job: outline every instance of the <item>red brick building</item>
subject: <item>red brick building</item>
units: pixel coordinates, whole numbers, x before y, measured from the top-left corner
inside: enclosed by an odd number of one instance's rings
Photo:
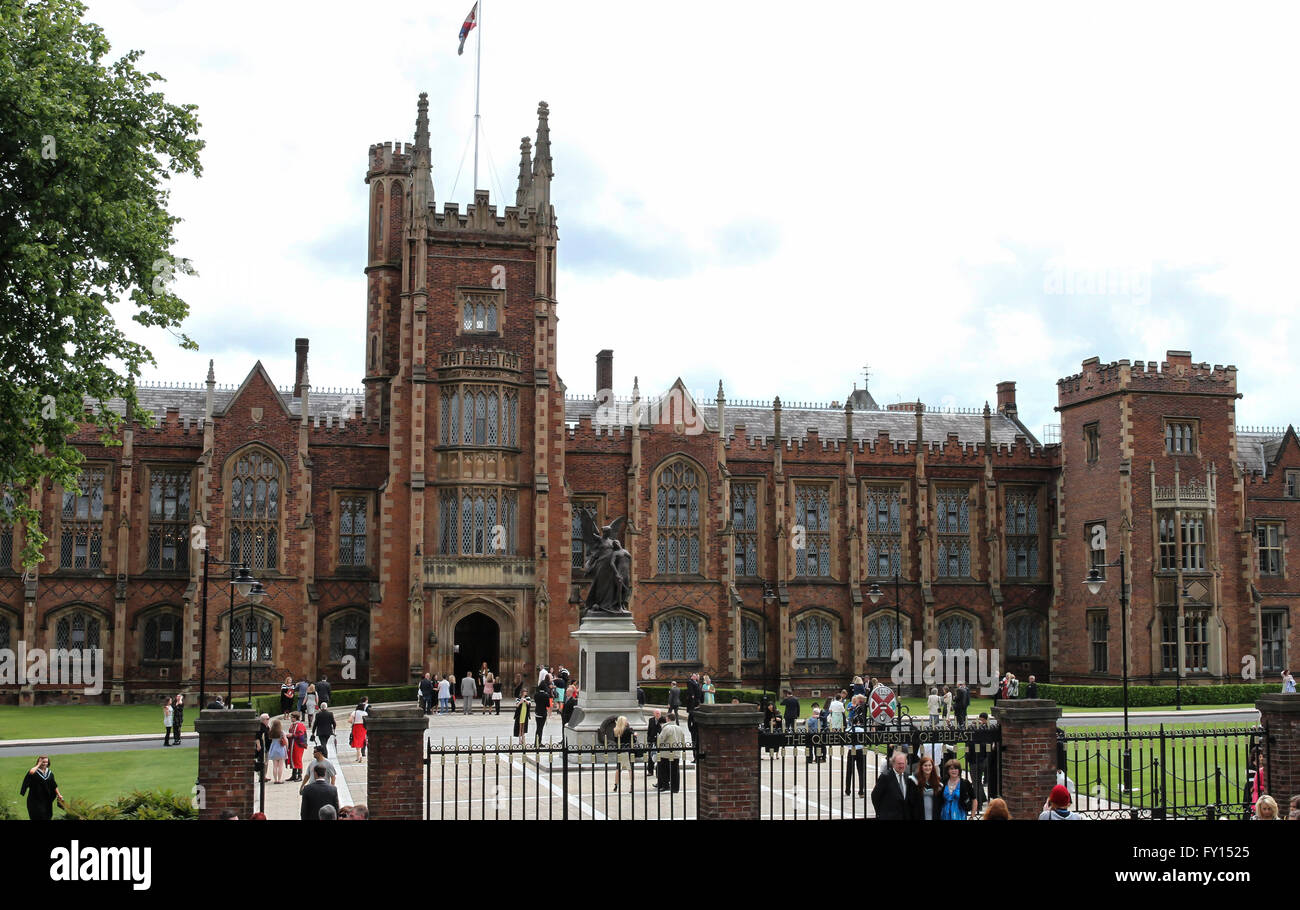
[[[1120,675],[1117,585],[1091,597],[1081,583],[1089,566],[1125,552],[1132,570],[1131,673],[1171,681],[1240,675],[1242,655],[1253,655],[1261,674],[1280,672],[1292,647],[1286,525],[1300,518],[1300,446],[1293,431],[1248,434],[1235,428],[1236,372],[1172,351],[1162,365],[1090,362],[1060,384],[1061,443],[1041,444],[1018,419],[1014,382],[998,384],[995,408],[941,413],[917,403],[880,409],[865,388],[827,406],[727,401],[697,401],[680,382],[659,394],[614,397],[613,352],[599,352],[594,395],[570,394],[557,373],[557,239],[547,107],[539,105],[536,141],[523,140],[516,200],[499,212],[482,190],[465,212],[433,198],[426,99],[420,98],[414,144],[370,146],[366,179],[370,194],[363,390],[321,392],[310,387],[307,340],[299,339],[293,387],[277,388],[259,362],[237,387],[206,384],[141,388],[140,399],[160,417],[156,427],[125,427],[118,447],[103,447],[88,426],[76,442],[87,457],[79,491],[33,490],[50,539],[42,566],[23,577],[17,563],[23,528],[0,528],[0,647],[104,647],[108,698],[116,702],[197,687],[204,635],[208,689],[270,689],[287,673],[340,680],[345,663],[355,661],[358,684],[405,684],[426,670],[462,673],[484,661],[507,680],[534,678],[537,665],[578,664],[571,634],[578,626],[583,554],[575,510],[588,508],[601,524],[627,514],[624,542],[633,556],[635,621],[645,630],[642,676],[662,680],[700,670],[718,681],[817,690],[859,674],[889,676],[893,644],[1000,650],[1002,668],[1043,680],[1116,681]],[[202,556],[190,548],[192,525],[203,526],[213,559],[246,562],[271,593],[255,608],[235,598],[233,646],[225,570],[212,567],[207,625],[200,622]],[[5,689],[0,700],[31,702],[70,697],[63,689]],[[1108,548],[1095,557],[1088,545],[1095,525],[1105,526]]]

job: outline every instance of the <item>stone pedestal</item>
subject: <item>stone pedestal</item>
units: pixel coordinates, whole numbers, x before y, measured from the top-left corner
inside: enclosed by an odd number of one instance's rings
[[[579,659],[577,678],[579,689],[578,705],[569,723],[563,730],[565,744],[572,746],[592,746],[598,742],[598,731],[607,718],[625,716],[644,742],[645,728],[637,698],[638,643],[646,634],[637,629],[631,615],[611,616],[600,615],[584,618],[577,632],[571,634],[578,641]],[[570,756],[570,761],[605,760],[602,753],[579,753]]]

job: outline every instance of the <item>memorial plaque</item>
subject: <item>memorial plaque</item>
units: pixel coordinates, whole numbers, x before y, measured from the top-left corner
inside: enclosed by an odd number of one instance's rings
[[[631,689],[629,656],[628,652],[596,652],[595,657],[595,692],[626,692]]]

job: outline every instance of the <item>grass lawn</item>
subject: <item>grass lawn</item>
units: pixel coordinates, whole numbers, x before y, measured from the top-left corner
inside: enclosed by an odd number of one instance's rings
[[[1120,807],[1150,808],[1159,805],[1240,805],[1247,776],[1247,761],[1250,739],[1242,735],[1215,735],[1215,731],[1237,729],[1248,725],[1212,724],[1208,725],[1164,725],[1165,734],[1182,731],[1209,731],[1207,735],[1165,737],[1162,749],[1156,726],[1138,726],[1132,730],[1131,742],[1133,794],[1124,790],[1123,759],[1124,744],[1122,738],[1078,741],[1067,738],[1067,771],[1080,792]],[[1114,727],[1089,727],[1068,729],[1069,738],[1081,733],[1117,733]]]
[[[135,705],[47,705],[28,707],[0,704],[0,740],[33,739],[124,734],[157,734],[160,744],[163,734],[161,705],[139,704]],[[193,732],[193,721],[199,717],[198,706],[191,706],[186,710],[184,718],[184,732]]]
[[[51,755],[51,766],[64,798],[89,800],[95,803],[107,803],[135,789],[169,789],[179,794],[191,794],[197,775],[198,749],[165,749],[161,746],[156,750]],[[17,796],[23,777],[35,763],[36,753],[29,755],[0,758],[0,798],[8,801],[20,817],[26,819],[25,797]],[[55,806],[55,818],[62,818],[62,810]]]

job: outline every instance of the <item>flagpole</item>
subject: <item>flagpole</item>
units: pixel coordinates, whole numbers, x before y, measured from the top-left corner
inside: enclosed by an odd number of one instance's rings
[[[479,129],[480,116],[479,107],[481,68],[482,8],[482,0],[478,0],[476,19],[476,29],[479,33],[476,43],[476,74],[475,103],[474,162],[474,188],[476,192],[478,188]]]

